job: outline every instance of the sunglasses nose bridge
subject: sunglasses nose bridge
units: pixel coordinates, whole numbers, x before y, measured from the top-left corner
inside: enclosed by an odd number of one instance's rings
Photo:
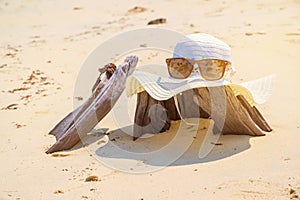
[[[191,64],[193,65],[194,69],[198,68],[200,66],[196,63]]]

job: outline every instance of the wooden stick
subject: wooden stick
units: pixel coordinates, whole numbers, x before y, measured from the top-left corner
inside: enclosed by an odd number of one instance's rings
[[[132,74],[135,69],[138,59],[136,56],[130,56],[125,59],[124,63],[119,66],[116,71],[106,83],[100,82],[97,88],[100,89],[97,95],[93,93],[91,98],[81,106],[72,113],[71,113],[58,124],[50,133],[56,136],[57,142],[45,153],[51,153],[62,150],[67,150],[71,148],[80,141],[81,138],[83,137],[95,127],[99,121],[103,119],[105,115],[109,112],[118,99],[125,88],[125,83],[128,76]],[[59,132],[61,130],[64,132]]]
[[[99,77],[97,79],[92,89],[92,94],[87,101],[86,101],[81,105],[73,111],[70,113],[57,124],[49,133],[50,135],[54,135],[56,138],[56,140],[59,140],[62,136],[74,123],[91,104],[93,102],[112,75],[115,71],[116,70],[116,66],[114,64],[110,63],[99,69],[100,73],[101,73]],[[106,73],[103,79],[101,81],[101,76],[105,69]]]

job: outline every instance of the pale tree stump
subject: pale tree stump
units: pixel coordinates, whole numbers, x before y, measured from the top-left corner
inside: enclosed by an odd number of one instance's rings
[[[271,128],[256,107],[249,104],[244,97],[240,95],[236,97],[229,86],[221,86],[219,87],[209,87],[197,88],[186,91],[179,95],[177,95],[179,109],[184,118],[193,118],[197,117],[206,118],[211,118],[215,121],[214,128],[214,134],[240,134],[254,136],[261,136],[265,135],[262,131],[271,132]],[[135,140],[146,133],[156,133],[163,132],[169,129],[171,120],[180,120],[181,118],[176,108],[174,99],[173,98],[163,101],[158,101],[154,99],[145,91],[137,94],[137,101],[133,138]]]

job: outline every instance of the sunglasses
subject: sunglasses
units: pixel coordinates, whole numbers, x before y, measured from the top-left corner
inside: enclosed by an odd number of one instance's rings
[[[185,58],[167,58],[166,61],[168,68],[169,75],[174,78],[179,79],[184,79],[189,77],[193,71],[199,71],[200,74],[205,80],[212,81],[218,80],[224,77],[225,71],[230,69],[230,67],[231,63],[227,61],[215,59],[192,60],[189,60]],[[199,67],[194,68],[195,63]]]

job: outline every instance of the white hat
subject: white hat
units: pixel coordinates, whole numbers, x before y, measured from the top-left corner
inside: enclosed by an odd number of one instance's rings
[[[223,60],[231,62],[231,49],[228,44],[218,39],[211,35],[203,33],[198,33],[196,34],[192,34],[188,35],[176,44],[173,54],[174,59],[175,58],[182,57],[187,58],[193,60],[212,59],[216,59]]]
[[[126,91],[128,96],[141,92],[145,90],[155,99],[160,101],[169,99],[179,93],[193,88],[202,87],[212,87],[226,85],[230,86],[235,94],[236,95],[242,94],[246,98],[250,105],[254,105],[256,103],[263,103],[270,97],[274,82],[274,76],[268,76],[251,82],[239,84],[232,84],[229,80],[231,73],[235,71],[232,67],[222,79],[214,81],[208,81],[199,78],[200,74],[193,72],[187,79],[176,79],[169,77],[163,77],[143,71],[135,71],[132,76],[127,79],[126,86]],[[231,48],[224,42],[208,34],[202,33],[186,35],[184,38],[177,43],[174,49],[173,57],[187,58],[192,60],[211,59],[217,59],[231,62],[230,55],[231,57]]]
[[[222,60],[231,62],[231,49],[229,45],[213,36],[205,33],[198,33],[196,34],[191,34],[186,36],[179,41],[176,45],[174,49],[173,56],[175,58],[185,58],[193,60],[214,59]],[[231,65],[230,69],[224,73],[224,78],[229,81],[236,70]],[[199,71],[195,65],[194,69],[190,75],[190,77],[201,77]]]

